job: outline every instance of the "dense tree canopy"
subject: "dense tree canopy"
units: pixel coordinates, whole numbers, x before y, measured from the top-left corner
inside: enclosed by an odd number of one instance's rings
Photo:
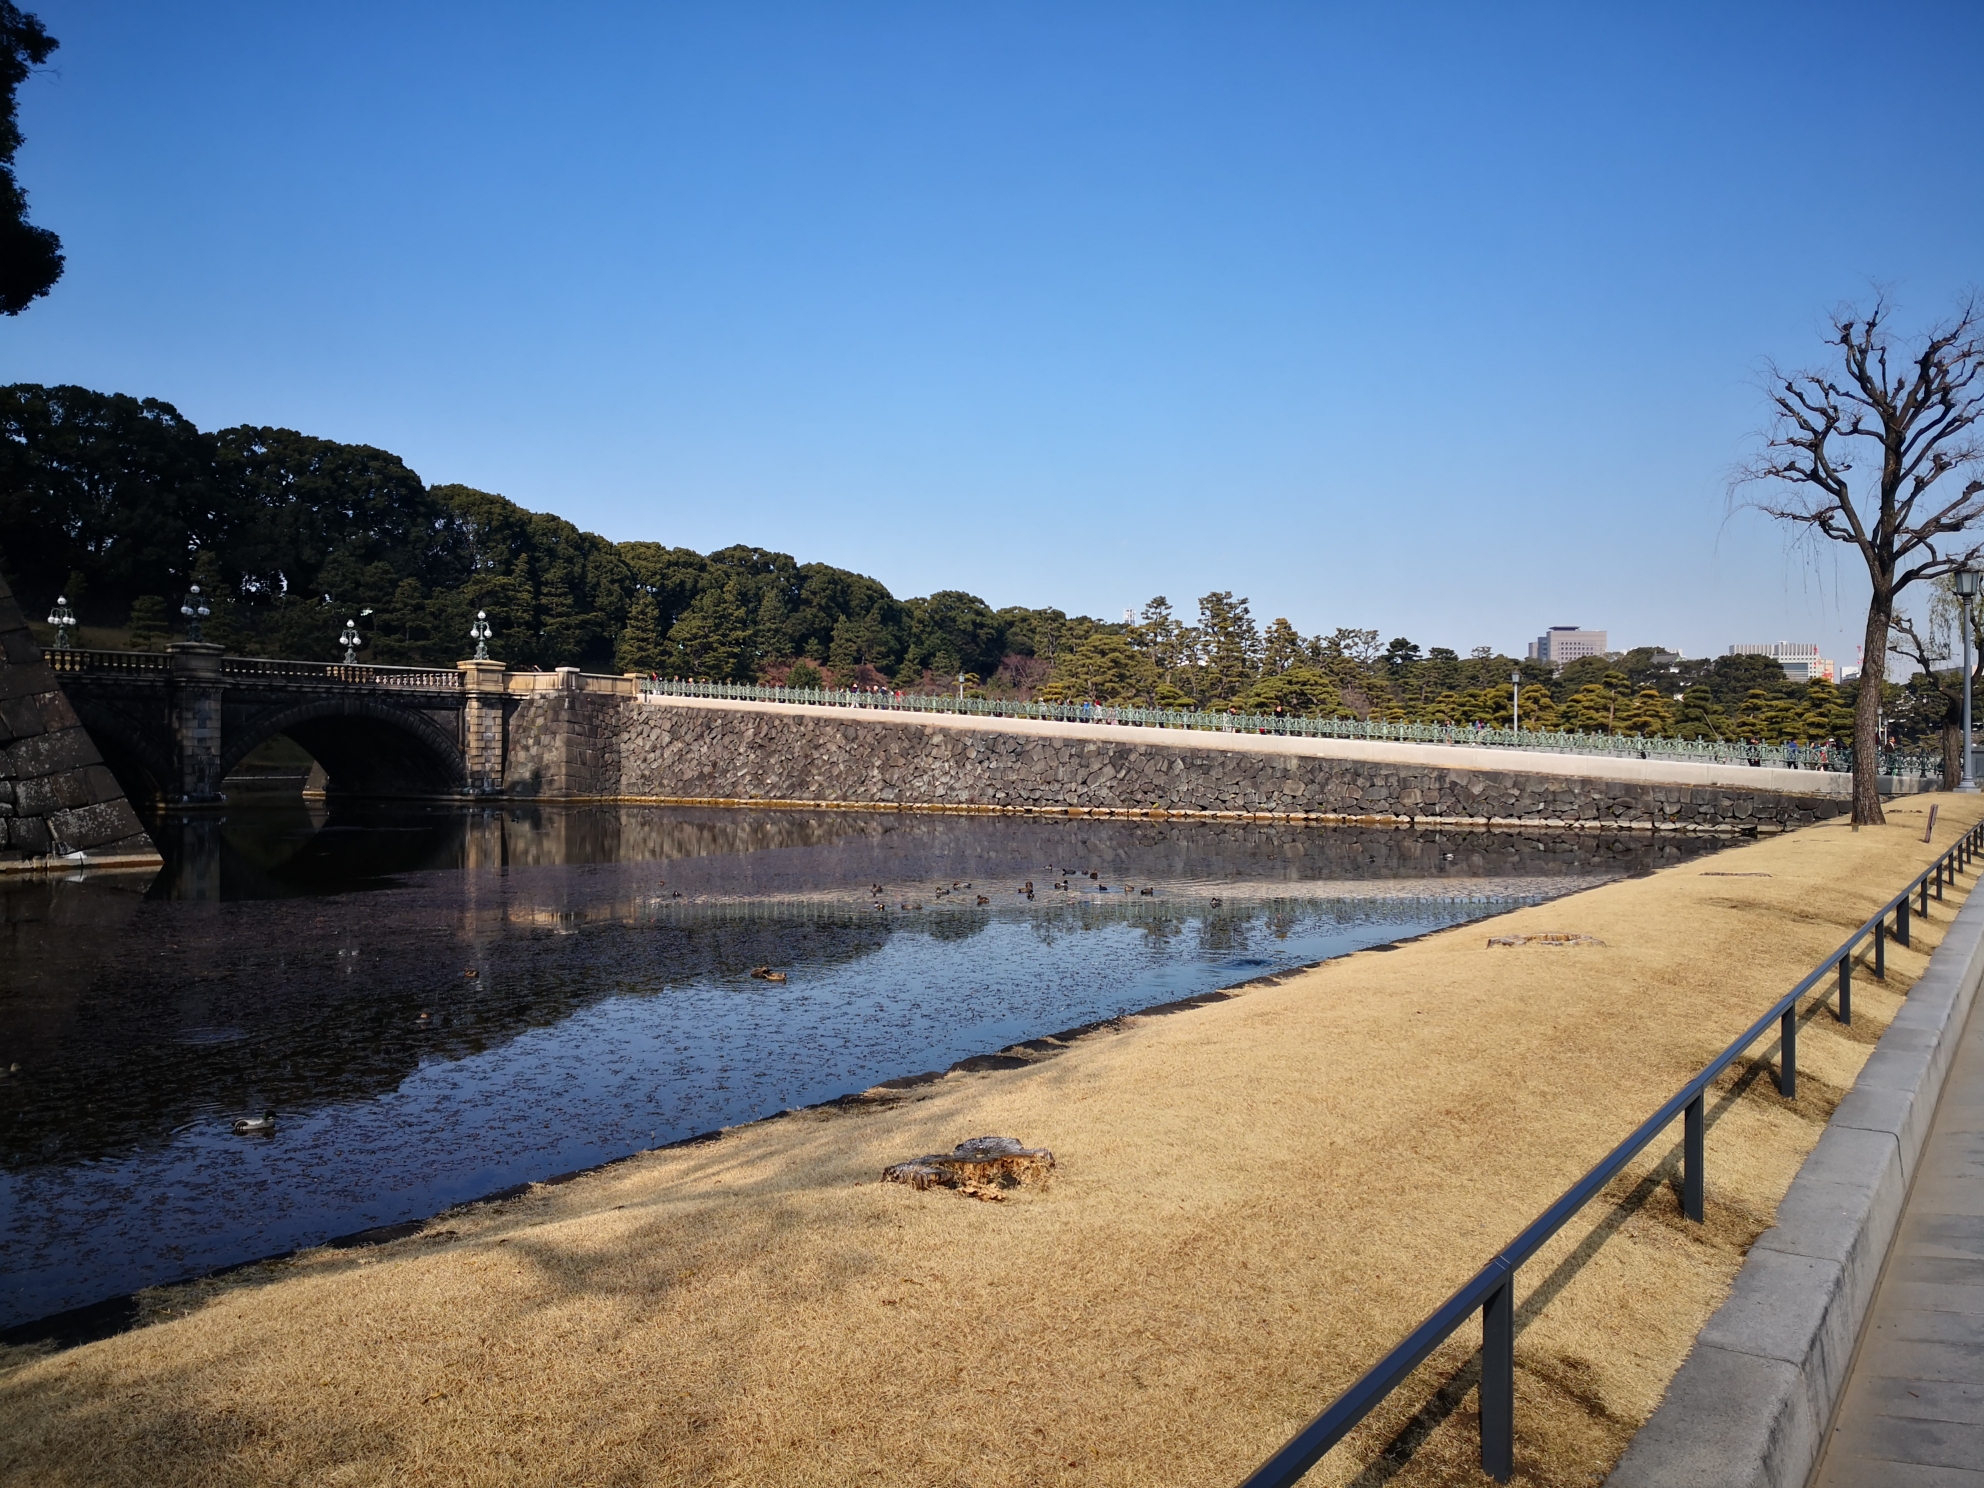
[[[1790,684],[1775,661],[1749,655],[1687,660],[1653,647],[1551,667],[1478,648],[1467,654],[1353,627],[1305,637],[1283,617],[1259,624],[1247,598],[1222,589],[1202,596],[1190,621],[1157,596],[1135,621],[1106,622],[1053,609],[992,608],[980,597],[953,589],[899,601],[875,578],[742,544],[707,554],[647,541],[617,543],[467,485],[428,485],[391,452],[260,426],[202,432],[165,402],[24,383],[0,390],[0,567],[34,616],[65,591],[94,645],[164,645],[184,586],[198,581],[214,613],[206,634],[238,652],[333,660],[345,619],[358,621],[366,661],[447,665],[469,653],[468,626],[481,609],[495,626],[491,653],[517,667],[567,666],[724,680],[947,689],[958,685],[990,695],[1463,725],[1509,725],[1520,675],[1522,726],[1699,739],[1827,739],[1849,731],[1855,689]],[[1895,691],[1895,720],[1940,730],[1944,713]]]
[[[64,260],[58,235],[28,222],[26,196],[14,173],[14,159],[23,139],[17,123],[17,91],[34,67],[42,66],[58,45],[34,15],[22,11],[8,0],[0,0],[0,313],[15,316],[50,289],[62,273]]]

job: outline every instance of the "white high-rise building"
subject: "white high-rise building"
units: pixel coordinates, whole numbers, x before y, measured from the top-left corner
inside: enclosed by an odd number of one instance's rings
[[[1603,630],[1588,630],[1575,626],[1553,626],[1528,647],[1529,659],[1543,660],[1559,665],[1585,656],[1604,655],[1607,651],[1607,632]]]
[[[1730,645],[1726,654],[1766,656],[1778,662],[1788,678],[1796,683],[1820,679],[1830,682],[1838,680],[1834,661],[1820,657],[1820,649],[1816,644],[1778,642]]]

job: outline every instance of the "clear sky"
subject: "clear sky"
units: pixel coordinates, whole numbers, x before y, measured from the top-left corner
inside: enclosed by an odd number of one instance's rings
[[[1813,361],[1825,310],[1884,283],[1917,325],[1981,279],[1984,6],[1970,3],[1602,6],[1233,4],[237,4],[30,0],[63,47],[23,91],[21,172],[35,219],[64,236],[69,272],[50,297],[0,328],[0,376],[164,397],[205,427],[269,423],[397,451],[429,482],[464,481],[609,535],[709,548],[745,541],[873,573],[903,597],[940,588],[1112,617],[1160,592],[1179,605],[1227,587],[1309,632],[1354,624],[1432,644],[1519,649],[1549,623],[1609,628],[1614,647],[1660,642],[1698,656],[1739,640],[1816,640],[1850,663],[1864,590],[1852,553],[1795,553],[1763,517],[1728,511],[1728,474],[1763,417],[1760,360]]]

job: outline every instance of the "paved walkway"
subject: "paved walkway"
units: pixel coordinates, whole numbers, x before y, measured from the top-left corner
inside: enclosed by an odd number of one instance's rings
[[[1984,1488],[1984,996],[1971,1009],[1862,1339],[1827,1449],[1811,1480],[1814,1488]]]

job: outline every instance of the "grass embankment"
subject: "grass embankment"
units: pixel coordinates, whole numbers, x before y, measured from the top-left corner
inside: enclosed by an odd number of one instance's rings
[[[319,1253],[224,1284],[154,1294],[155,1325],[62,1355],[20,1360],[0,1379],[0,1481],[10,1484],[469,1483],[1220,1485],[1233,1482],[1319,1408],[1984,811],[1978,797],[1913,799],[1881,830],[1828,824],[1294,976],[1224,1003],[1094,1036],[1030,1069],[949,1078],[884,1109],[803,1113],[438,1221],[426,1235],[368,1252]],[[1600,1479],[1657,1398],[1956,909],[1954,894],[1903,949],[1889,945],[1887,985],[1859,977],[1851,1030],[1816,1010],[1804,1027],[1797,1101],[1776,1095],[1761,1044],[1711,1101],[1706,1226],[1679,1218],[1665,1141],[1522,1272],[1518,1362],[1518,1480],[1565,1485]],[[1465,1341],[1456,1341],[1314,1473],[1319,1484],[1479,1480]],[[1051,1187],[995,1204],[876,1182],[883,1165],[990,1132],[1053,1148],[1061,1166]],[[1596,936],[1603,946],[1487,948],[1489,934],[1556,931]],[[1936,844],[1919,842],[1930,799],[1943,805]]]

